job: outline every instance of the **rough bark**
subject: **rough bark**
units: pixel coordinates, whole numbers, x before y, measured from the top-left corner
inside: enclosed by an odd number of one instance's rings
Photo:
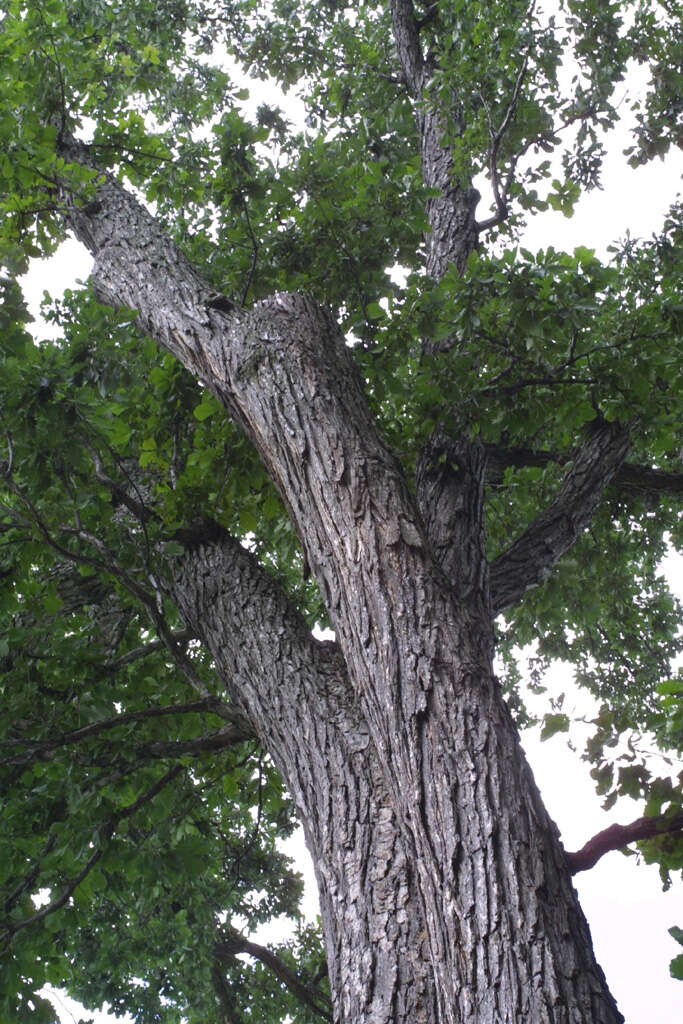
[[[480,195],[476,189],[461,181],[456,171],[449,139],[458,128],[458,97],[453,96],[448,116],[444,115],[443,105],[429,95],[429,87],[435,68],[433,59],[423,54],[418,24],[411,0],[392,0],[391,11],[398,57],[407,86],[415,102],[424,183],[431,192],[426,204],[426,212],[430,230],[426,240],[427,250],[425,264],[426,273],[435,280],[440,280],[452,264],[462,274],[470,254],[477,247],[478,231],[475,214]]]
[[[416,873],[441,1021],[491,1024],[495,1021],[610,1022],[621,1020],[597,965],[556,832],[543,808],[492,671],[492,625],[486,592],[476,601],[461,601],[437,564],[400,467],[378,436],[342,336],[328,314],[303,296],[276,295],[247,311],[226,314],[212,306],[209,289],[158,229],[149,215],[110,178],[87,209],[72,208],[68,222],[95,256],[95,285],[110,302],[138,309],[141,325],[207,384],[249,434],[285,500],[330,613],[361,715],[356,730],[344,722],[348,744],[372,742],[382,779],[368,780],[376,821],[367,836],[393,850],[397,828],[388,824],[393,806],[407,867]],[[345,932],[359,920],[347,901],[358,898],[358,885],[338,884],[354,872],[339,862],[359,840],[335,836],[320,850],[310,827],[311,801],[335,774],[339,748],[326,737],[337,713],[330,707],[310,721],[292,722],[291,707],[305,705],[307,660],[287,658],[292,638],[287,626],[273,632],[290,687],[279,692],[276,721],[258,682],[242,695],[243,707],[283,771],[293,759],[307,778],[289,778],[317,864],[333,977],[342,959],[363,956]],[[224,566],[208,564],[206,574],[195,569],[175,595],[191,626],[202,630],[226,679],[236,667],[216,639],[236,602],[249,600],[244,584],[226,598]],[[329,694],[343,684],[339,705],[348,705],[348,688],[320,659],[319,672],[327,674]],[[469,516],[469,545],[479,545],[481,515]],[[368,1020],[352,1013],[344,998],[335,1009],[339,1020]],[[344,816],[337,811],[329,829],[344,829]],[[193,623],[193,609],[202,606],[207,618]],[[365,801],[347,782],[349,798]],[[326,754],[305,765],[315,749]],[[67,155],[82,159],[83,152],[72,148]],[[365,892],[376,899],[377,881]]]
[[[470,255],[478,245],[478,229],[475,213],[481,195],[475,188],[461,185],[456,173],[452,153],[444,141],[454,129],[445,123],[441,114],[430,108],[427,98],[425,109],[418,114],[424,184],[438,193],[429,197],[425,206],[431,231],[427,238],[426,273],[435,280],[441,280],[450,266],[455,266],[459,273],[463,273]]]
[[[454,442],[447,438],[437,436],[424,448],[418,463],[416,478],[417,499],[434,556],[461,602],[473,601],[482,603],[481,614],[490,617],[489,584],[489,570],[485,552],[484,490],[486,463],[483,445],[477,441],[472,443],[464,439]]]
[[[612,485],[623,496],[638,495],[646,498],[659,499],[668,496],[679,496],[683,494],[683,474],[626,462],[619,466],[612,479]],[[524,448],[507,448],[496,445],[486,445],[486,480],[489,485],[495,486],[502,483],[506,468],[543,467],[553,463],[560,465],[565,464],[573,459],[573,453],[550,452]]]
[[[478,443],[454,442],[447,438],[435,438],[422,454],[417,473],[417,496],[432,547],[439,564],[462,599],[476,599],[490,584],[490,610],[496,615],[518,602],[528,590],[543,582],[589,524],[605,491],[620,470],[630,445],[630,432],[617,423],[599,422],[584,445],[577,451],[555,497],[511,546],[488,566],[479,553],[484,546],[484,484],[489,478],[486,448]],[[472,544],[467,532],[467,523],[476,526],[477,543]]]
[[[344,664],[334,644],[315,641],[301,618],[290,608],[284,594],[239,544],[226,536],[220,541],[202,545],[189,553],[169,577],[169,591],[187,621],[206,642],[233,701],[245,712],[282,774],[298,808],[318,880],[335,1021],[381,1023],[389,1021],[437,1024],[434,988],[428,959],[424,954],[424,924],[414,881],[374,750],[351,689]]]
[[[548,506],[507,550],[491,564],[492,603],[495,615],[518,602],[526,591],[541,583],[589,524],[605,490],[625,458],[630,446],[630,432],[618,424],[603,422],[597,425],[588,441],[577,453],[555,498]]]

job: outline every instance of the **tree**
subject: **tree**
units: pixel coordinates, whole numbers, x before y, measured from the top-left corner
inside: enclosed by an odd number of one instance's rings
[[[683,685],[670,677],[678,611],[657,569],[667,543],[680,544],[680,209],[674,208],[651,240],[617,242],[607,265],[592,250],[527,252],[514,244],[522,222],[550,205],[569,215],[580,193],[600,185],[603,134],[618,120],[616,88],[638,63],[652,72],[644,100],[634,102],[633,164],[664,155],[680,133],[680,27],[673,4],[561,2],[554,13],[523,3],[361,4],[179,0],[109,4],[64,0],[5,0],[2,27],[2,253],[4,265],[2,412],[3,791],[9,794],[1,828],[6,1018],[51,1019],[35,994],[46,979],[150,1021],[320,1020],[367,1022],[619,1021],[570,879],[603,852],[637,841],[667,876],[683,865],[681,786],[647,768],[636,735],[653,732],[664,751],[683,748]],[[563,657],[602,705],[586,755],[607,802],[624,792],[643,802],[645,817],[568,855],[543,805],[519,744],[517,726],[527,721],[515,652],[535,641],[537,671]],[[17,280],[30,258],[51,253],[71,231],[95,257],[89,285],[45,306],[61,337],[35,347]],[[256,922],[296,910],[299,883],[275,845],[297,816],[317,869],[325,958],[310,928],[280,950],[266,950],[245,937]],[[240,111],[243,90],[225,70],[227,53],[250,74],[304,94],[309,128],[295,131],[277,106],[262,105],[252,120]],[[552,694],[545,734],[569,726]],[[314,638],[314,624],[334,627],[334,641]]]

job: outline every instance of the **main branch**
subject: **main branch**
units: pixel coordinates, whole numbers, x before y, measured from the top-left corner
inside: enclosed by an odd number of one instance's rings
[[[223,532],[221,537],[192,547],[170,575],[169,591],[187,622],[205,642],[233,700],[245,709],[284,778],[297,806],[317,871],[331,989],[337,1006],[343,994],[347,1021],[398,1019],[436,1024],[436,1010],[431,971],[419,951],[424,926],[417,892],[376,755],[352,691],[339,650],[334,643],[316,641],[283,592],[243,546]],[[365,952],[372,945],[374,955],[369,960]]]
[[[402,469],[378,435],[351,355],[331,315],[303,295],[277,294],[247,310],[223,311],[212,304],[208,287],[144,209],[111,178],[103,178],[96,200],[86,208],[72,203],[68,223],[94,254],[97,289],[111,302],[139,310],[140,325],[200,377],[247,432],[284,499],[334,625],[343,662],[304,642],[305,624],[272,630],[278,601],[269,603],[270,650],[279,654],[263,673],[252,609],[249,587],[236,571],[248,553],[227,543],[204,551],[206,569],[196,560],[185,578],[174,583],[174,595],[189,628],[204,636],[225,681],[240,679],[242,706],[285,775],[317,857],[330,954],[340,942],[352,971],[363,971],[362,953],[351,940],[359,919],[358,884],[415,870],[441,1021],[513,1019],[548,1021],[547,991],[567,1006],[587,997],[597,1024],[621,1020],[597,967],[557,835],[543,808],[491,668],[492,621],[482,604],[458,601],[436,565]],[[373,829],[353,819],[386,871],[369,875],[358,836],[342,841],[349,790],[342,767],[361,748],[364,754],[354,763],[374,801]],[[392,887],[377,915],[396,928],[385,954],[395,966],[396,942],[421,941],[412,930],[420,917],[400,918],[399,902],[414,899],[415,875],[399,891]],[[449,222],[441,239],[461,238],[463,225]],[[70,159],[88,159],[81,146],[69,148]],[[375,920],[374,943],[387,936]],[[233,643],[220,643],[234,627]],[[521,891],[519,878],[535,880]],[[440,147],[441,132],[429,137]]]
[[[495,615],[520,600],[525,592],[541,583],[589,524],[606,488],[625,458],[630,446],[630,432],[617,424],[599,422],[594,428],[590,438],[577,453],[554,500],[532,523],[506,552],[499,556],[491,565],[491,585],[492,605]]]

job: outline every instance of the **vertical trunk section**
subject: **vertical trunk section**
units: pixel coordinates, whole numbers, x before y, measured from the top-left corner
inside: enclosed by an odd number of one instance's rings
[[[303,296],[278,294],[249,310],[227,315],[211,307],[208,290],[147,214],[109,178],[100,190],[99,202],[71,213],[70,224],[96,255],[97,286],[110,300],[139,310],[141,325],[201,377],[249,433],[286,502],[337,631],[338,642],[394,808],[408,861],[417,876],[442,1022],[477,1024],[530,1021],[540,1024],[613,1024],[621,1019],[597,965],[556,832],[543,808],[491,669],[491,618],[485,591],[465,601],[451,589],[433,554],[401,469],[378,436],[344,340],[328,314]],[[333,707],[325,709],[326,723],[293,724],[279,737],[264,726],[266,710],[254,688],[251,718],[285,771],[288,745],[298,745],[301,729],[310,730],[301,757],[311,757],[316,743],[322,750]],[[217,566],[209,578],[204,604],[229,612],[219,593],[224,581]],[[290,668],[299,680],[307,665],[296,659]],[[304,807],[314,794],[304,790],[295,797]],[[331,766],[312,758],[317,770],[332,774]]]
[[[484,577],[476,578],[484,553],[471,548],[463,561],[469,572],[458,601],[433,560],[400,470],[375,433],[348,351],[329,316],[304,297],[279,295],[229,324],[227,340],[214,339],[204,350],[217,393],[238,398],[250,431],[287,502],[330,611],[416,869],[443,1021],[611,1022],[621,1020],[593,958],[588,932],[575,896],[554,827],[545,814],[491,669],[492,631]],[[465,493],[463,517],[479,507],[471,486]],[[479,488],[476,459],[462,476]],[[469,529],[473,544],[481,531]]]
[[[328,315],[301,296],[279,296],[260,304],[252,314],[231,321],[227,340],[204,348],[214,387],[239,398],[241,408],[248,411],[251,432],[289,506],[330,611],[417,871],[443,1020],[481,1022],[528,1020],[609,1022],[620,1019],[594,961],[587,929],[577,903],[554,828],[545,814],[491,669],[491,626],[484,581],[475,577],[484,552],[471,549],[463,561],[470,573],[458,602],[434,563],[399,468],[376,435],[344,343]],[[468,489],[462,515],[479,506]],[[463,475],[477,482],[474,461]]]
[[[205,641],[231,697],[250,719],[283,776],[297,807],[315,867],[319,890],[335,1023],[342,1024],[438,1024],[431,967],[425,945],[421,908],[392,807],[372,745],[347,678],[344,664],[334,644],[315,642],[303,621],[289,608],[286,597],[239,544],[227,537],[192,551],[170,579],[169,591],[187,622]]]
[[[411,0],[391,0],[390,4],[394,37],[398,59],[406,85],[416,104],[416,118],[424,183],[434,193],[427,199],[426,210],[430,231],[426,240],[427,250],[425,268],[428,275],[439,282],[451,264],[460,272],[464,272],[470,254],[477,246],[478,233],[475,212],[480,196],[470,183],[461,181],[456,173],[449,133],[458,130],[458,97],[453,94],[449,117],[444,117],[442,101],[430,95],[430,84],[436,64],[434,54],[423,55],[420,28]]]
[[[447,127],[438,112],[429,108],[429,98],[426,108],[418,113],[418,128],[420,136],[421,154],[424,183],[428,188],[438,190],[438,194],[429,197],[426,204],[426,210],[430,231],[427,240],[427,251],[425,266],[427,275],[439,282],[452,264],[460,274],[464,273],[470,254],[477,248],[478,234],[475,212],[481,195],[475,188],[461,183],[456,176],[452,153],[447,142]]]

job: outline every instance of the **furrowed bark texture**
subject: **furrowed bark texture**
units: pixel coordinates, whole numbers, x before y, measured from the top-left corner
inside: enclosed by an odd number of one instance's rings
[[[434,556],[460,601],[477,602],[484,621],[491,616],[489,596],[489,571],[485,551],[485,519],[484,492],[486,465],[484,449],[480,443],[461,439],[458,443],[436,436],[424,449],[418,464],[416,476],[417,499]]]
[[[339,646],[395,812],[409,868],[416,873],[441,1021],[609,1024],[621,1019],[593,957],[590,940],[555,829],[544,810],[492,671],[492,623],[485,591],[477,601],[461,601],[436,562],[400,467],[378,437],[343,338],[329,315],[305,297],[281,294],[229,316],[211,307],[209,291],[144,210],[113,181],[106,180],[94,205],[71,213],[69,224],[95,255],[96,286],[108,301],[139,310],[141,326],[174,354],[218,396],[254,442],[286,502],[334,624]],[[343,929],[344,911],[323,875],[330,863],[318,866],[327,914]],[[298,746],[301,725],[267,741],[283,771],[287,745]],[[478,546],[480,516],[471,486],[462,509],[474,508],[468,543]],[[209,602],[218,603],[221,568],[203,577]],[[254,695],[250,712],[256,729],[265,733],[264,710]],[[305,665],[293,664],[297,677]]]
[[[427,200],[426,211],[431,230],[427,240],[428,247],[425,268],[428,275],[438,281],[443,277],[449,266],[454,265],[460,273],[464,273],[470,253],[477,247],[478,233],[475,212],[481,195],[474,187],[464,188],[457,182],[452,154],[444,145],[444,137],[450,129],[444,123],[440,114],[428,108],[418,114],[418,126],[420,133],[424,184],[431,189],[437,189],[438,193]]]
[[[595,427],[590,438],[574,455],[571,465],[555,497],[513,544],[491,564],[489,573],[484,554],[484,484],[488,477],[488,459],[484,445],[436,437],[422,454],[417,473],[417,496],[434,554],[461,599],[476,600],[486,594],[490,585],[492,613],[496,615],[519,601],[527,591],[543,582],[589,524],[605,490],[619,471],[630,445],[630,432],[617,423],[602,422]]]
[[[623,462],[630,447],[630,432],[618,424],[604,422],[597,426],[588,442],[576,453],[572,464],[554,500],[508,550],[493,562],[491,568],[491,583],[494,610],[496,614],[519,601],[525,592],[541,583],[549,574],[552,568],[571,547],[581,533],[589,524],[606,488]]]
[[[424,183],[434,193],[427,199],[426,210],[430,231],[426,239],[427,250],[425,268],[427,275],[439,281],[452,264],[462,274],[470,254],[477,246],[478,232],[475,214],[480,195],[476,189],[462,185],[455,172],[455,165],[448,138],[457,128],[458,98],[453,96],[449,118],[444,118],[442,103],[429,95],[429,84],[434,72],[433,60],[423,55],[417,22],[411,0],[392,0],[391,11],[398,57],[407,87],[415,102]]]
[[[436,1024],[438,1018],[432,972],[424,948],[424,926],[419,898],[386,788],[367,729],[354,698],[343,661],[334,644],[315,641],[303,620],[290,608],[284,594],[242,546],[228,537],[192,550],[169,578],[168,590],[186,620],[210,650],[230,696],[247,715],[284,778],[298,808],[317,875],[335,1022],[379,1024],[390,1021]]]

